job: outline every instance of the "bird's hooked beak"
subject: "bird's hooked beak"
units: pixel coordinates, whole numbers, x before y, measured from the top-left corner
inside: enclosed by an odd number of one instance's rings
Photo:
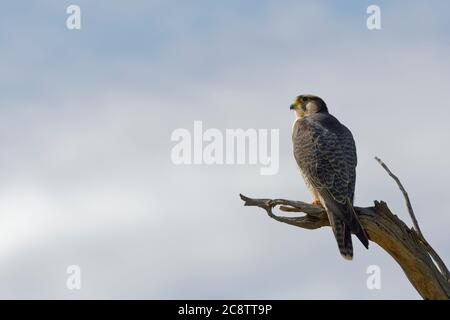
[[[297,107],[293,104],[290,105],[290,110],[295,110],[295,107]]]

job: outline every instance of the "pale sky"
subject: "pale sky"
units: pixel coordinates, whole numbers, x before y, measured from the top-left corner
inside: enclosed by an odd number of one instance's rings
[[[351,263],[340,257],[330,228],[309,231],[274,222],[258,208],[243,208],[239,193],[254,197],[278,197],[310,201],[310,196],[300,176],[292,155],[290,135],[294,117],[288,106],[297,94],[312,92],[325,99],[331,112],[353,131],[358,149],[356,200],[358,206],[371,206],[374,200],[384,200],[396,214],[411,226],[400,190],[372,158],[379,155],[402,180],[408,191],[424,234],[446,262],[450,262],[450,216],[443,200],[448,198],[450,121],[449,3],[441,1],[349,1],[344,5],[329,1],[142,1],[13,1],[2,5],[0,16],[0,165],[0,298],[50,298],[227,299],[420,299],[394,260],[372,242],[369,252],[354,237],[355,257]],[[228,129],[278,129],[280,133],[280,169],[277,175],[261,176],[257,165],[173,165],[171,133],[178,128],[192,129],[197,119],[207,128]],[[68,30],[65,25],[67,5],[78,4],[82,11],[82,30]],[[366,28],[366,7],[374,3],[381,7],[382,30],[370,31]],[[73,291],[66,288],[68,265],[79,265],[82,273],[82,289]],[[368,290],[366,268],[372,264],[381,267],[382,290]]]

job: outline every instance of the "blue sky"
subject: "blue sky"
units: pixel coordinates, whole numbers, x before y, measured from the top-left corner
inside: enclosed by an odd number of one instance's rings
[[[299,175],[291,153],[290,130],[294,116],[287,109],[293,97],[303,92],[314,92],[326,100],[332,112],[353,130],[359,151],[357,205],[368,206],[376,199],[386,200],[393,210],[409,223],[400,192],[373,160],[375,154],[383,158],[402,179],[409,191],[425,234],[445,261],[449,261],[447,228],[450,220],[443,203],[432,200],[447,197],[449,152],[443,147],[450,137],[447,123],[449,119],[450,81],[448,4],[442,1],[345,1],[244,1],[202,1],[17,1],[2,5],[0,24],[0,134],[1,138],[0,199],[0,277],[2,298],[302,298],[419,299],[396,263],[374,244],[368,252],[356,245],[355,262],[341,261],[329,228],[311,232],[277,224],[255,210],[243,208],[237,194],[309,200],[309,195]],[[253,166],[175,166],[170,162],[171,132],[178,128],[192,128],[194,120],[202,120],[207,128],[280,128],[280,173],[266,178]],[[80,264],[83,274],[83,289],[76,293],[65,288],[65,267],[70,264]],[[65,29],[66,8],[70,4],[79,4],[82,11],[82,30],[73,32]],[[382,30],[366,30],[366,7],[373,2],[382,8]],[[365,287],[367,265],[381,266],[383,290],[371,291]],[[300,274],[298,281],[292,281],[291,274]]]

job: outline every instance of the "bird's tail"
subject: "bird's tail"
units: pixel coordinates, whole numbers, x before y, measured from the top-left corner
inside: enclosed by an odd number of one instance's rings
[[[369,242],[366,234],[359,221],[352,204],[349,199],[345,205],[332,201],[325,201],[325,206],[332,229],[340,252],[343,257],[348,260],[352,260],[353,256],[353,249],[351,236],[352,232],[354,233],[366,248],[368,248]]]
[[[353,256],[353,249],[351,236],[351,232],[350,228],[346,225],[344,221],[339,218],[335,216],[329,220],[330,221],[337,244],[339,249],[340,253],[344,259],[348,260],[352,260]]]

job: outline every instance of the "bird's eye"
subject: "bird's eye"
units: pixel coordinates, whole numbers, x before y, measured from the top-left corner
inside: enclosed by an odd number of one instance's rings
[[[303,101],[305,101],[305,102],[309,100],[309,97],[303,97]]]

